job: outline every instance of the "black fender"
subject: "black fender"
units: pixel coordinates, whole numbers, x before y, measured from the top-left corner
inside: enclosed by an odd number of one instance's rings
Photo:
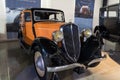
[[[98,39],[94,36],[92,35],[91,37],[86,40],[86,42],[82,43],[81,52],[79,59],[79,62],[86,62],[93,59],[93,58],[97,52],[100,52],[101,48],[99,44],[99,43]],[[102,54],[100,53],[97,54],[100,55]],[[98,56],[98,57],[99,57],[100,56]]]
[[[94,29],[94,34],[98,29],[99,31],[99,26],[96,26]]]
[[[40,78],[40,80],[42,79],[43,80],[47,80],[47,74],[48,76],[47,71],[47,67],[52,65],[53,64],[50,57],[51,55],[55,55],[56,52],[57,54],[58,47],[55,43],[55,42],[47,38],[41,37],[40,38],[36,38],[33,42],[31,48],[31,52],[33,56],[34,63],[35,67],[37,73]],[[36,68],[36,64],[37,64],[34,59],[36,54],[38,53],[34,53],[37,51],[40,52],[42,56],[43,57],[39,60],[43,59],[44,63],[43,61],[44,65],[45,72],[44,76],[40,76],[38,68]]]
[[[58,47],[55,43],[55,42],[49,39],[44,37],[39,37],[41,38],[37,38],[33,41],[30,51],[32,51],[33,50],[35,46],[39,46],[41,53],[43,53],[43,55],[46,55],[51,54],[52,55],[57,52],[58,48]]]
[[[97,30],[101,31],[99,32],[107,31],[106,27],[105,27],[102,25],[98,26],[96,26],[94,30],[94,34],[96,31]]]
[[[102,37],[106,38],[109,37],[109,32],[106,28],[105,26],[101,25],[100,26],[96,26],[94,29],[94,34],[98,29]]]
[[[35,46],[39,46],[40,50],[46,61],[48,66],[57,66],[65,64],[69,64],[66,62],[66,58],[63,57],[65,56],[59,56],[62,55],[63,52],[58,46],[55,42],[47,38],[41,37],[40,38],[36,38],[33,43],[31,47],[31,52],[34,50]]]

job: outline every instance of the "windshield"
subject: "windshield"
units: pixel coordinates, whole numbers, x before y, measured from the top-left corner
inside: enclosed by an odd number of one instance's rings
[[[64,20],[64,16],[63,12],[58,11],[54,11],[42,10],[35,10],[34,13],[34,21],[58,21],[63,22]]]

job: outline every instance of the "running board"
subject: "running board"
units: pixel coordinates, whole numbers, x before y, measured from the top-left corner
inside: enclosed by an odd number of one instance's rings
[[[106,57],[106,55],[102,56],[104,57],[98,58],[93,60],[88,63],[88,66],[83,65],[85,64],[75,63],[71,64],[62,66],[52,67],[47,67],[47,72],[58,72],[67,70],[72,69],[77,67],[81,67],[85,69],[90,65],[95,63],[98,62],[99,62],[105,59]]]

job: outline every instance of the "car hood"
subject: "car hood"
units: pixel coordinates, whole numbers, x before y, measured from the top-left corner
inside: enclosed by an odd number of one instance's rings
[[[36,37],[45,37],[51,39],[52,39],[52,33],[57,30],[59,30],[60,26],[64,24],[64,22],[39,22],[34,24],[36,35]]]

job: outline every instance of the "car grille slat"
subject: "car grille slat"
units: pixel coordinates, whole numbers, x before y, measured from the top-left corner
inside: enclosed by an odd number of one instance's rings
[[[69,58],[68,59],[74,62],[76,62],[78,60],[80,53],[81,45],[80,41],[79,30],[78,26],[77,26],[74,24],[65,24],[67,25],[63,25],[61,28],[61,29],[63,33],[64,38],[62,42],[63,44],[64,49],[65,47],[65,51],[67,54],[65,55]]]

